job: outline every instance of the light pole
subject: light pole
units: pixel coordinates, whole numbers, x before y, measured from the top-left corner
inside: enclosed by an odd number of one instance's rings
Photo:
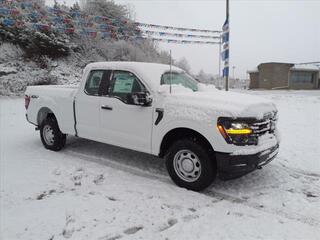
[[[232,67],[233,71],[233,79],[235,79],[235,70],[236,66],[234,66]]]

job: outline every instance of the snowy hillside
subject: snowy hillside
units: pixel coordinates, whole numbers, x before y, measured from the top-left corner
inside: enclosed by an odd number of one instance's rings
[[[82,65],[86,65],[81,61],[77,61],[72,57],[68,57],[61,59],[55,60],[45,57],[41,58],[45,66],[40,66],[39,62],[34,61],[34,59],[24,57],[24,52],[17,46],[6,43],[1,45],[0,46],[0,95],[21,95],[24,93],[26,86],[31,85],[58,84],[76,84],[80,81],[82,68]]]
[[[172,183],[167,174],[163,160],[151,156],[90,141],[69,137],[66,148],[60,152],[52,152],[44,149],[39,138],[39,132],[35,132],[33,126],[27,123],[24,116],[25,112],[22,98],[0,97],[0,121],[1,198],[0,239],[97,239],[101,240],[130,239],[283,239],[318,239],[320,234],[320,166],[319,158],[320,116],[320,91],[250,91],[245,93],[263,96],[276,102],[280,113],[279,126],[282,137],[280,152],[276,159],[261,170],[231,181],[216,181],[209,189],[202,193],[198,193],[179,188]]]

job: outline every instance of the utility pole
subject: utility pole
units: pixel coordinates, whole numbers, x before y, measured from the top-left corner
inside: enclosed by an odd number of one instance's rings
[[[228,44],[229,46],[230,32],[229,16],[229,0],[226,0],[226,18],[228,22],[228,29],[229,35]],[[229,89],[229,74],[226,75],[225,90],[228,91]],[[230,54],[228,57],[228,62],[229,60]],[[229,51],[230,53],[230,50]]]
[[[172,92],[172,52],[170,48],[170,95]]]
[[[218,75],[220,80],[221,74],[221,50],[222,40],[222,36],[220,33],[219,44],[219,70]]]

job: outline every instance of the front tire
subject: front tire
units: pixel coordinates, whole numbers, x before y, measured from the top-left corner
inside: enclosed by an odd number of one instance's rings
[[[45,148],[54,151],[59,151],[65,146],[66,140],[66,134],[63,134],[60,130],[57,122],[55,118],[50,117],[43,120],[43,121],[40,126],[40,134],[41,140]]]
[[[214,180],[216,176],[216,165],[214,164],[214,160],[210,158],[209,151],[205,149],[202,145],[190,139],[185,139],[174,142],[168,151],[165,157],[166,161],[166,166],[169,174],[171,178],[178,186],[186,188],[190,190],[196,191],[200,191],[204,189],[210,185]]]

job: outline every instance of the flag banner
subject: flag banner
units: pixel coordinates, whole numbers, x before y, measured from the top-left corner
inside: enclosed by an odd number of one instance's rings
[[[71,12],[70,13],[72,18],[77,18],[81,17],[81,12],[79,11],[73,11]]]
[[[229,59],[229,49],[227,49],[223,51],[222,54],[222,60],[225,61]]]
[[[227,18],[222,28],[222,29],[224,32],[228,32],[229,30],[229,22],[228,18]]]
[[[75,30],[74,28],[66,28],[64,29],[63,29],[65,33],[72,34],[76,31]]]
[[[59,17],[60,16],[56,16],[50,19],[56,24],[63,23],[63,18]]]
[[[0,15],[9,15],[10,13],[10,9],[4,8],[0,8]]]
[[[50,30],[50,26],[46,24],[36,24],[36,27],[40,30],[49,31]]]
[[[229,41],[229,32],[226,32],[222,34],[222,43],[228,43]]]
[[[22,9],[28,8],[32,8],[33,6],[33,4],[31,3],[22,2],[20,6],[21,6]]]
[[[224,67],[223,70],[223,77],[228,77],[229,75],[229,67]]]
[[[2,24],[8,27],[9,26],[14,26],[15,24],[15,20],[9,19],[3,19],[2,22]]]
[[[28,14],[28,15],[32,20],[37,21],[40,17],[40,15],[36,12],[34,11]]]
[[[224,62],[224,66],[223,71],[222,73],[223,77],[229,77],[229,40],[230,36],[229,35],[230,28],[229,30],[229,20],[228,15],[223,25],[222,29],[223,31],[222,35],[223,51],[221,54],[222,54],[222,59]]]
[[[224,42],[223,47],[224,50],[229,49],[229,43],[225,43]]]
[[[110,36],[112,35],[108,32],[100,32],[100,37],[103,39],[112,37]]]

